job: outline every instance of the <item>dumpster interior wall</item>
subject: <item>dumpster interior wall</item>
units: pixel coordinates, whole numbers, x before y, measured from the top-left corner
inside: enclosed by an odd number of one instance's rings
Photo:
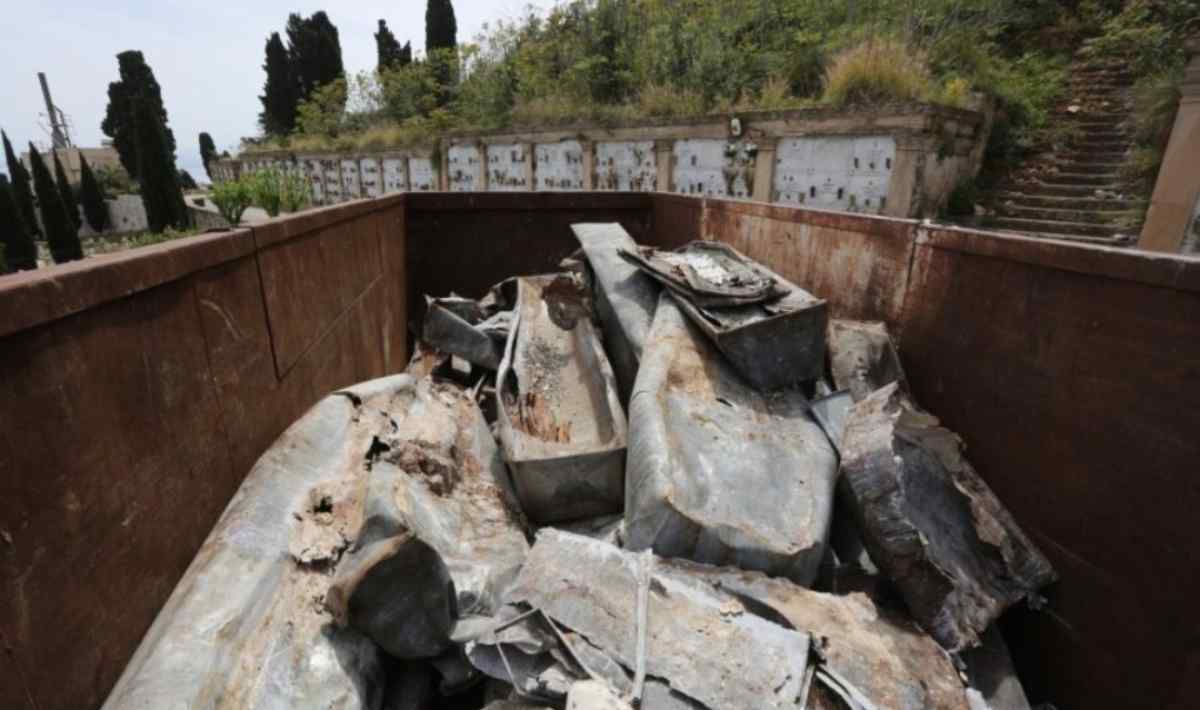
[[[473,295],[509,274],[545,272],[576,247],[569,223],[618,221],[641,243],[672,248],[701,237],[725,242],[829,301],[831,316],[885,320],[896,335],[915,396],[965,439],[972,462],[1061,573],[1044,612],[1010,612],[1003,625],[1031,699],[1067,708],[1186,707],[1199,693],[1200,648],[1190,601],[1200,595],[1194,512],[1200,505],[1195,462],[1200,459],[1200,260],[1043,242],[922,226],[910,221],[669,195],[575,193],[502,195],[428,193],[349,203],[235,232],[200,237],[7,278],[0,286],[0,490],[7,504],[0,507],[0,699],[19,708],[86,708],[98,706],[255,457],[292,421],[331,389],[404,368],[408,327],[419,324],[422,293]]]

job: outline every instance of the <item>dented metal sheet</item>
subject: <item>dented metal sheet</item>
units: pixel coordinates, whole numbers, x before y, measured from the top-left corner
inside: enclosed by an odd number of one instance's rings
[[[488,190],[493,191],[523,191],[531,189],[529,178],[528,145],[521,143],[511,143],[507,144],[490,144],[486,146],[486,153],[488,177]]]
[[[738,598],[751,609],[770,618],[777,618],[821,641],[820,651],[825,665],[864,695],[875,708],[894,710],[967,710],[967,700],[957,669],[947,654],[901,611],[878,604],[864,593],[833,595],[809,590],[784,580],[729,567],[715,567],[674,560],[662,563],[660,573],[701,579]]]
[[[365,510],[365,528],[384,528],[393,536],[407,530],[436,550],[445,562],[455,586],[457,615],[493,613],[524,559],[528,547],[520,514],[496,443],[469,391],[427,378],[400,389],[389,404],[387,421],[380,425],[373,452]]]
[[[482,190],[482,152],[478,145],[468,144],[451,145],[447,150],[448,183],[450,191],[475,191]]]
[[[640,191],[657,191],[657,165],[654,141],[619,141],[617,142],[598,142],[595,146],[595,160],[596,190]]]
[[[644,660],[647,675],[667,683],[674,690],[714,710],[742,708],[799,708],[809,649],[809,636],[803,632],[785,628],[746,611],[736,600],[699,581],[657,572],[658,562],[654,560],[649,571]],[[645,571],[639,554],[624,551],[600,541],[549,529],[540,532],[513,590],[510,600],[526,603],[545,612],[559,624],[579,634],[628,669],[637,668],[639,624],[635,599]]]
[[[615,378],[594,329],[579,286],[566,275],[519,278],[517,311],[497,380],[499,399],[499,435],[521,506],[530,519],[540,523],[576,519],[620,511],[623,495],[623,467],[626,438],[626,419],[615,388]]]
[[[411,157],[408,161],[408,190],[413,192],[426,191],[433,191],[438,189],[437,173],[432,159],[428,157]]]
[[[828,313],[827,304],[726,245],[712,242],[694,242],[670,253],[643,246],[635,252],[620,252],[667,287],[682,310],[716,345],[746,380],[757,388],[773,390],[820,377],[824,373],[825,343]]]
[[[408,190],[408,179],[407,175],[408,161],[402,158],[382,158],[383,187],[385,194],[401,192]]]
[[[503,351],[503,345],[481,328],[476,327],[471,321],[480,322],[480,318],[466,319],[462,313],[457,314],[447,299],[433,299],[427,297],[425,315],[422,332],[422,340],[436,350],[461,357],[471,363],[492,370],[498,370]]]
[[[897,585],[916,621],[947,649],[955,652],[978,645],[982,632],[1008,607],[1024,599],[1036,597],[1037,590],[1057,578],[1050,564],[1023,532],[1000,501],[963,456],[963,444],[956,434],[940,426],[936,418],[915,408],[894,383],[873,393],[852,408],[843,439],[842,477],[844,494],[858,521],[872,561]]]
[[[845,137],[824,136],[784,138],[779,140],[776,150],[773,191],[775,201],[809,207],[878,214],[885,208],[896,153],[895,138],[890,136]]]
[[[635,380],[645,341],[652,323],[660,289],[654,281],[619,255],[620,250],[635,251],[637,244],[618,223],[603,224],[573,224],[572,229],[586,256],[594,278],[594,298],[606,348],[616,375],[622,401],[627,403]]]
[[[294,423],[256,463],[154,622],[105,703],[104,708],[329,708],[377,708],[383,694],[383,661],[374,643],[353,629],[337,630],[320,602],[332,581],[329,570],[336,565],[347,542],[340,531],[358,529],[366,471],[363,462],[374,432],[358,424],[409,379],[403,375],[361,384],[325,398]]]
[[[997,627],[993,625],[982,635],[980,647],[963,652],[961,657],[966,666],[970,692],[977,693],[987,710],[1030,710],[1030,704],[1018,677],[1008,648]]]
[[[863,400],[876,390],[895,382],[903,393],[908,391],[907,379],[898,354],[885,323],[834,319],[830,321],[827,339],[831,372],[836,388],[850,392],[855,402]]]
[[[824,433],[808,413],[807,399],[796,389],[766,395],[749,387],[690,322],[666,292],[660,298],[631,401],[624,541],[631,550],[653,548],[657,554],[715,564],[731,564],[787,577],[801,584],[811,584],[824,554],[832,510],[838,461]]]
[[[554,143],[544,143],[535,145],[535,173],[537,177],[537,189],[545,191],[559,191],[582,190],[584,186],[584,164],[582,144],[577,140],[565,140]]]

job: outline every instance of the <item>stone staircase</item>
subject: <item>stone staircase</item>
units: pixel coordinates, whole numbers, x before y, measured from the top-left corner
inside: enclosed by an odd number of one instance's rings
[[[1078,56],[1072,68],[1069,97],[1058,107],[1053,120],[1065,122],[1070,136],[1058,150],[1034,157],[1016,170],[984,199],[991,213],[982,220],[987,228],[1049,238],[1122,245],[1136,241],[1145,209],[1145,196],[1134,194],[1121,178],[1120,169],[1132,144],[1126,125],[1131,111],[1129,91],[1134,79],[1121,65],[1089,62]]]

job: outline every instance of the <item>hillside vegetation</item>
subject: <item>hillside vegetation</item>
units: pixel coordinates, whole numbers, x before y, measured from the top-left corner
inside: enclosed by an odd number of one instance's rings
[[[413,63],[340,79],[315,90],[300,104],[294,133],[262,140],[250,149],[368,149],[430,143],[447,130],[484,130],[561,125],[584,121],[608,124],[732,112],[821,106],[850,107],[927,100],[960,107],[974,106],[982,96],[995,99],[999,118],[988,159],[998,162],[1055,139],[1051,111],[1066,88],[1068,66],[1081,42],[1091,38],[1098,58],[1136,57],[1158,76],[1183,66],[1175,24],[1181,15],[1197,10],[1192,0],[842,0],[577,0],[556,5],[549,13],[491,25],[474,42],[431,52]]]

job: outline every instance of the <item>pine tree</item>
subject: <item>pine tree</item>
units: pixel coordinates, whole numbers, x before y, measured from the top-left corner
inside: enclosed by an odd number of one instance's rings
[[[216,146],[210,134],[206,132],[199,133],[199,147],[200,153],[205,170],[211,181],[212,177],[210,163],[218,158]]]
[[[83,258],[83,254],[77,231],[67,212],[58,189],[44,161],[31,142],[29,148],[29,155],[42,223],[52,256],[56,263],[62,263]]]
[[[0,175],[0,239],[4,249],[4,261],[10,271],[37,269],[37,250],[36,245],[18,206],[13,193],[12,187],[6,178]]]
[[[451,0],[427,0],[427,5],[425,21],[426,25],[426,53],[429,54],[438,49],[455,49],[457,45],[457,27],[455,15]]]
[[[287,25],[288,51],[299,94],[297,99],[302,100],[309,97],[313,90],[344,76],[344,70],[338,30],[330,21],[325,12],[319,11],[306,19],[297,14],[290,14]]]
[[[178,172],[167,144],[166,133],[152,99],[147,97],[133,100],[133,117],[141,199],[145,208],[150,231],[159,233],[170,227],[185,229],[190,221],[180,188]]]
[[[109,100],[105,117],[101,125],[102,131],[110,137],[124,167],[131,177],[137,180],[138,158],[136,151],[135,128],[133,124],[133,102],[135,97],[147,97],[158,116],[159,123],[164,127],[168,152],[173,161],[176,148],[175,138],[168,127],[168,119],[161,95],[161,89],[151,69],[146,63],[141,52],[131,50],[117,54],[120,80],[109,84],[108,92]]]
[[[56,151],[52,151],[55,173],[56,184],[62,197],[63,203],[66,210],[77,230],[82,227],[82,216],[80,215],[79,204],[74,191],[63,167],[60,159]]]
[[[292,60],[278,33],[271,33],[266,44],[263,68],[266,74],[263,93],[259,98],[264,108],[259,117],[260,124],[267,135],[286,135],[294,130],[299,99],[299,90]]]
[[[30,174],[18,159],[6,134],[0,131],[3,142],[8,172],[14,200],[29,232],[35,236],[40,235],[41,231],[36,218]]]
[[[377,71],[382,73],[388,70],[400,68],[411,63],[411,45],[407,42],[402,48],[388,27],[385,20],[381,19],[378,22],[378,32],[374,35],[377,46]]]
[[[108,225],[108,212],[103,191],[82,153],[80,157],[81,167],[80,200],[86,221],[94,232],[101,233]]]

